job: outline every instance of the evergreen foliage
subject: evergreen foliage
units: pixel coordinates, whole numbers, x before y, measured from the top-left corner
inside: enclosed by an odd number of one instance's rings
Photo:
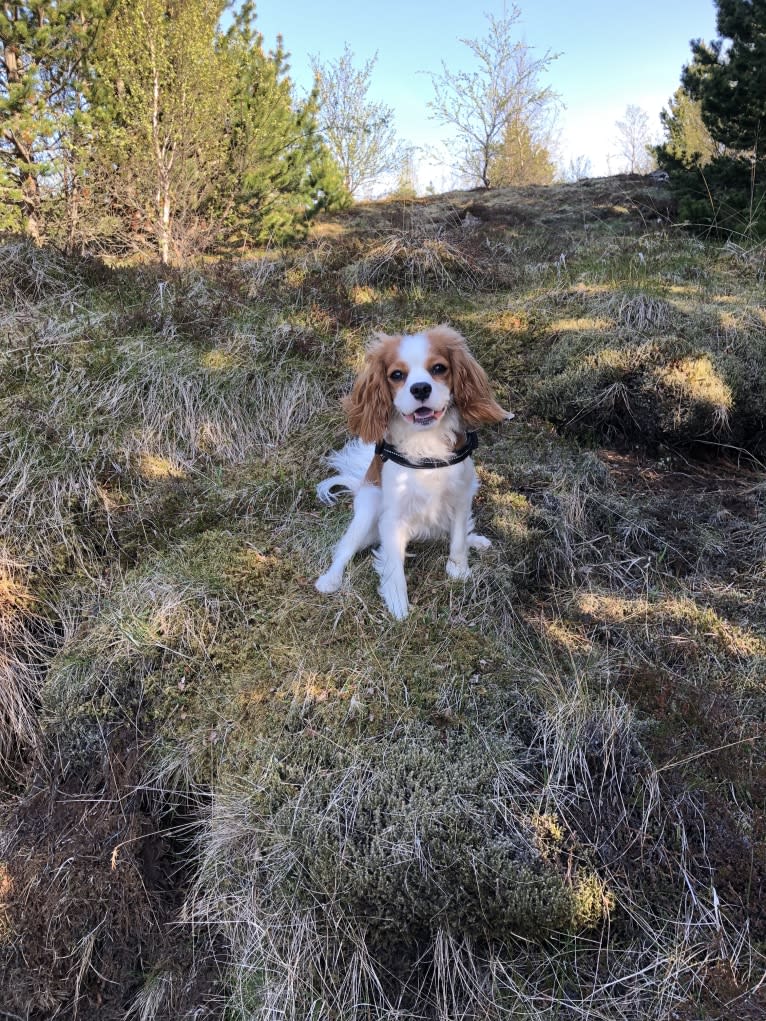
[[[709,45],[699,40],[692,44],[693,63],[683,71],[682,82],[692,97],[700,101],[703,120],[714,139],[734,151],[752,151],[758,160],[762,161],[763,141],[761,137],[766,123],[766,0],[717,0],[717,29],[721,37]]]
[[[766,230],[763,202],[766,195],[766,162],[762,129],[766,121],[766,0],[716,0],[719,38],[709,44],[697,39],[692,44],[692,62],[683,69],[681,86],[662,115],[668,139],[656,149],[659,165],[672,172],[681,216],[696,226],[728,235],[761,236]]]
[[[510,185],[519,186],[536,184],[541,185],[551,184],[556,174],[550,151],[544,140],[539,139],[531,124],[522,115],[517,115],[507,123],[501,144],[492,162],[492,179],[494,187]]]
[[[231,70],[234,87],[226,138],[226,165],[219,182],[218,211],[237,235],[282,240],[304,232],[308,219],[323,208],[340,208],[349,201],[340,170],[333,161],[320,136],[318,124],[318,94],[315,89],[301,104],[293,102],[286,55],[280,37],[275,53],[264,54],[262,36],[255,31],[255,6],[249,2],[244,4],[221,43],[221,52]]]
[[[254,4],[245,2],[225,35],[219,26],[226,0],[51,0],[47,2],[3,6],[0,19],[0,228],[24,229],[36,240],[52,239],[68,250],[153,253],[165,264],[234,242],[265,238],[285,240],[305,232],[307,220],[320,208],[341,205],[348,198],[337,169],[319,133],[317,93],[300,102],[294,100],[283,44],[267,55],[255,27]]]
[[[106,0],[39,0],[35,2],[7,4],[0,7],[0,213],[0,225],[21,226],[36,240],[42,240],[44,229],[42,204],[44,188],[55,182],[70,151],[78,122],[86,116],[83,95],[86,88],[88,54],[106,9]]]
[[[684,87],[680,86],[669,101],[668,108],[661,111],[660,118],[666,133],[666,141],[655,150],[658,159],[665,161],[673,160],[686,167],[708,164],[724,151],[722,145],[716,143],[704,123],[699,100],[695,100]]]

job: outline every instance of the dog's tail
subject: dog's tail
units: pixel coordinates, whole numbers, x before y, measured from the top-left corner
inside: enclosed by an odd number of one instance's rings
[[[321,502],[329,505],[336,504],[338,493],[349,492],[354,495],[359,491],[372,461],[375,451],[374,444],[355,439],[350,441],[340,450],[334,452],[327,457],[327,463],[339,473],[319,483],[317,487],[317,496]]]

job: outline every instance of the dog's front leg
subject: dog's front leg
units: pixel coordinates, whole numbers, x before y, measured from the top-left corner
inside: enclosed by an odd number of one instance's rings
[[[365,484],[354,497],[354,513],[351,523],[336,548],[330,568],[314,583],[317,590],[323,593],[333,593],[341,587],[346,566],[356,552],[374,543],[378,537],[377,522],[381,499],[380,488]]]
[[[375,554],[375,565],[380,577],[379,591],[390,613],[399,621],[407,617],[409,609],[407,586],[404,571],[404,559],[409,535],[397,515],[383,513],[379,523],[381,545]]]
[[[450,545],[449,556],[446,567],[446,573],[451,579],[464,580],[470,577],[471,572],[467,557],[470,514],[472,494],[469,494],[468,499],[459,502],[451,522],[450,533]]]

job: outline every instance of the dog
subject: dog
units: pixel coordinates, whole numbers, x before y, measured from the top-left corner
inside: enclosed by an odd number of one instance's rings
[[[338,473],[317,485],[317,496],[325,504],[335,504],[337,490],[354,494],[353,519],[337,546],[329,569],[316,580],[315,587],[322,593],[333,593],[341,587],[345,568],[356,552],[369,546],[377,546],[374,557],[380,580],[379,591],[391,615],[399,621],[408,617],[409,601],[403,562],[409,541],[449,535],[449,554],[445,571],[452,580],[469,578],[468,549],[488,549],[491,541],[473,531],[472,502],[479,485],[471,454],[477,444],[475,429],[483,424],[498,423],[513,417],[494,400],[486,373],[469,352],[465,339],[451,327],[443,325],[412,335],[391,336],[377,332],[367,349],[365,364],[344,402],[350,431],[356,438],[327,459]]]

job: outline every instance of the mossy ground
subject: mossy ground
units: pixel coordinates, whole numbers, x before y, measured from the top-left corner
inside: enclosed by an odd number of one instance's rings
[[[0,948],[7,1010],[28,1018],[59,1017],[328,1017],[607,1017],[724,1016],[721,1001],[738,995],[738,1012],[762,1009],[755,987],[765,939],[766,552],[762,455],[765,336],[762,254],[689,240],[669,224],[670,197],[641,179],[612,179],[566,186],[365,205],[325,220],[302,247],[180,273],[75,262],[7,240],[0,359],[2,522],[0,609],[4,786],[0,851]],[[481,434],[477,525],[494,540],[465,586],[448,581],[440,543],[414,547],[407,566],[413,612],[399,625],[383,612],[369,555],[358,556],[342,593],[323,598],[312,587],[347,519],[347,508],[320,509],[313,496],[326,453],[346,439],[339,398],[347,390],[371,329],[411,330],[446,320],[464,333],[516,420]]]

